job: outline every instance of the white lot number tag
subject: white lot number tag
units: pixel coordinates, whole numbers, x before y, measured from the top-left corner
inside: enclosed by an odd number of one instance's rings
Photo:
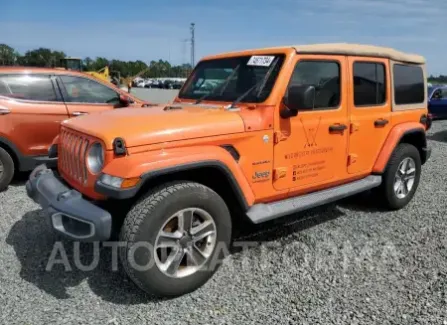
[[[270,66],[275,57],[273,56],[252,56],[249,60],[247,64],[247,65],[252,66],[262,66],[266,67]]]

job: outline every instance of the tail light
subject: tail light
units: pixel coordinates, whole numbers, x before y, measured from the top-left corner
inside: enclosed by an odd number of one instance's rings
[[[424,125],[426,130],[429,130],[431,128],[432,124],[432,114],[428,113],[430,114],[425,115],[425,114],[421,116],[420,121],[420,123]]]

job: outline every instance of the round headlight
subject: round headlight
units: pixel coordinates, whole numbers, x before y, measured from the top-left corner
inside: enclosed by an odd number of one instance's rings
[[[88,152],[86,161],[88,169],[94,174],[98,173],[102,170],[104,163],[104,151],[102,146],[100,143],[96,142],[90,148]]]

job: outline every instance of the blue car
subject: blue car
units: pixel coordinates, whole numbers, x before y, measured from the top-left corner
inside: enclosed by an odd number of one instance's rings
[[[433,119],[442,119],[447,118],[447,85],[433,85],[428,87],[428,109],[429,113]]]

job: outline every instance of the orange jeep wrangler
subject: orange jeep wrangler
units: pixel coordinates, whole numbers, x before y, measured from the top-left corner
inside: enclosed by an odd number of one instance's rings
[[[58,154],[57,172],[42,165],[33,171],[26,185],[28,195],[45,209],[55,231],[78,241],[104,241],[113,238],[112,228],[118,227],[120,259],[130,278],[144,291],[161,296],[176,296],[193,291],[209,280],[222,259],[222,248],[229,247],[235,217],[245,216],[252,223],[257,224],[327,203],[371,189],[376,189],[381,203],[392,209],[401,209],[411,200],[418,186],[422,165],[429,159],[426,137],[428,127],[426,69],[423,57],[376,46],[348,44],[316,44],[251,50],[206,57],[199,62],[173,102],[146,110],[114,110],[64,121],[54,145]],[[106,206],[118,202],[120,207],[130,203],[123,221]]]

